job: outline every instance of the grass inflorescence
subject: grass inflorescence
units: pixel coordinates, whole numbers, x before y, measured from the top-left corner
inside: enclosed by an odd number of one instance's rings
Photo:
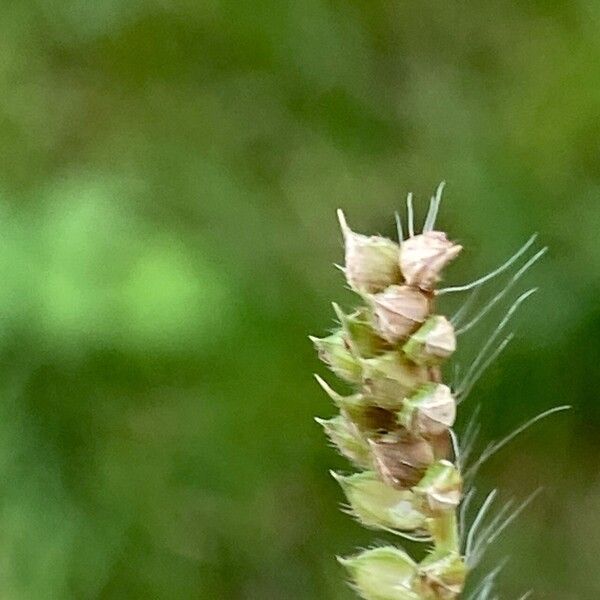
[[[485,371],[511,341],[513,333],[504,333],[517,309],[537,290],[531,289],[517,296],[466,370],[451,385],[444,382],[442,366],[455,352],[459,337],[477,326],[511,291],[526,272],[546,253],[546,247],[534,251],[535,235],[501,265],[470,283],[439,288],[443,270],[463,249],[435,226],[443,192],[443,183],[432,198],[421,232],[415,230],[412,194],[407,197],[406,238],[403,220],[397,213],[398,241],[355,233],[349,228],[343,211],[337,211],[345,246],[345,263],[342,269],[348,284],[361,300],[360,306],[347,313],[334,303],[338,326],[327,338],[311,338],[321,358],[339,378],[354,389],[350,395],[339,394],[320,375],[316,378],[340,412],[331,419],[317,419],[336,448],[356,468],[353,474],[332,473],[348,499],[346,510],[365,526],[428,544],[425,558],[418,561],[398,545],[385,545],[364,550],[353,556],[338,559],[350,573],[353,588],[366,600],[451,600],[463,597],[473,600],[492,600],[500,565],[476,581],[472,575],[487,549],[537,495],[537,491],[520,504],[511,499],[492,513],[497,502],[496,489],[487,494],[473,517],[469,517],[476,491],[471,482],[481,465],[534,422],[569,407],[559,406],[534,417],[498,442],[490,443],[477,457],[474,452],[478,434],[476,408],[460,440],[453,429],[458,409]],[[470,294],[455,314],[447,317],[437,312],[438,297],[466,292]],[[513,270],[502,289],[477,308],[476,299],[479,289],[490,280]],[[465,594],[467,579],[471,591]]]

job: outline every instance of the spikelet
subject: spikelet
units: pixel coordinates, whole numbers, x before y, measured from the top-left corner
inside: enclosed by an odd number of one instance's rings
[[[367,236],[353,232],[348,226],[343,212],[339,209],[338,216],[345,243],[345,265],[344,270],[348,284],[355,291],[361,293],[376,293],[393,284],[401,281],[401,276],[399,262],[399,246],[391,240],[378,236]]]
[[[398,430],[393,433],[387,433],[376,440],[372,439],[369,441],[374,462],[380,477],[387,485],[401,489],[408,489],[419,482],[426,470],[435,460],[435,449],[426,439],[412,435],[407,431]]]
[[[441,315],[433,315],[418,329],[403,346],[404,354],[411,360],[417,364],[424,365],[435,365],[450,357],[456,349],[456,336],[454,327],[450,321],[445,317]]]
[[[402,244],[400,255],[400,265],[405,281],[410,285],[428,291],[432,290],[440,279],[442,269],[460,253],[462,247],[448,240],[445,232],[435,231],[430,231],[411,237]]]
[[[426,517],[419,509],[417,497],[413,492],[407,489],[395,489],[385,484],[375,472],[367,471],[349,476],[332,473],[344,491],[348,500],[352,514],[356,516],[363,525],[377,529],[394,529],[404,531],[414,531],[424,528]]]
[[[421,386],[412,396],[404,399],[403,407],[398,416],[401,424],[407,429],[418,435],[431,436],[440,435],[451,428],[454,424],[456,413],[456,402],[449,387],[443,384],[428,383]]]
[[[430,310],[430,299],[418,289],[405,285],[391,285],[382,292],[371,296],[376,327],[381,336],[389,342],[395,344],[402,340],[407,339],[426,319]]]

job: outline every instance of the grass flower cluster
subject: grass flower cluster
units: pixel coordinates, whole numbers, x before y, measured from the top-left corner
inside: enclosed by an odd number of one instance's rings
[[[443,188],[441,184],[432,200],[421,232],[415,233],[412,197],[407,200],[407,238],[397,214],[399,242],[378,236],[365,236],[351,230],[342,211],[337,211],[345,244],[344,274],[349,286],[361,298],[361,305],[347,315],[337,304],[333,305],[340,326],[325,338],[312,338],[320,357],[338,377],[351,387],[353,393],[341,395],[318,375],[317,379],[340,412],[329,420],[317,419],[338,451],[356,467],[353,474],[332,473],[346,495],[348,511],[365,526],[429,544],[425,557],[419,562],[398,545],[376,546],[340,560],[349,572],[354,589],[366,600],[452,600],[463,597],[468,574],[476,567],[487,547],[526,505],[514,506],[510,501],[491,519],[490,510],[496,496],[495,490],[486,497],[469,528],[466,524],[467,508],[474,494],[470,481],[481,464],[532,423],[564,407],[558,407],[539,415],[469,462],[477,433],[476,417],[459,441],[453,430],[459,403],[466,397],[479,377],[510,341],[512,336],[500,337],[517,307],[536,290],[530,290],[517,298],[485,343],[459,382],[452,386],[444,382],[442,366],[456,351],[457,337],[474,327],[505,296],[527,270],[546,252],[543,247],[515,270],[500,291],[476,311],[471,298],[482,284],[512,269],[535,243],[535,236],[500,267],[467,285],[439,288],[443,270],[463,249],[435,226]],[[471,291],[471,296],[454,315],[449,318],[437,312],[438,298],[446,294]],[[467,598],[482,600],[492,597],[497,569],[475,585]]]

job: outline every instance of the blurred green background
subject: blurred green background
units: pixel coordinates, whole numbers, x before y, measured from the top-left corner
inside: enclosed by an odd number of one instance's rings
[[[440,179],[448,182],[440,224],[467,249],[448,273],[448,282],[463,282],[498,264],[536,230],[552,250],[523,283],[542,287],[515,320],[518,337],[473,392],[462,413],[482,403],[482,446],[544,408],[569,402],[575,410],[540,423],[487,465],[478,479],[481,492],[498,485],[504,497],[523,498],[541,484],[546,491],[490,552],[488,565],[510,556],[500,585],[506,599],[535,588],[535,598],[592,599],[600,598],[600,404],[598,395],[600,316],[600,3],[580,0],[570,2],[322,0],[148,0],[64,1],[19,0],[4,3],[0,45],[0,399],[0,597],[10,600],[82,599],[352,599],[334,557],[383,537],[363,529],[337,510],[343,497],[326,469],[344,467],[312,419],[334,413],[310,373],[325,373],[306,337],[332,327],[331,299],[351,308],[353,300],[332,264],[343,259],[334,209],[343,206],[354,229],[393,235],[393,215],[410,189],[416,193],[418,218]],[[467,362],[495,323],[492,317],[461,343]]]

